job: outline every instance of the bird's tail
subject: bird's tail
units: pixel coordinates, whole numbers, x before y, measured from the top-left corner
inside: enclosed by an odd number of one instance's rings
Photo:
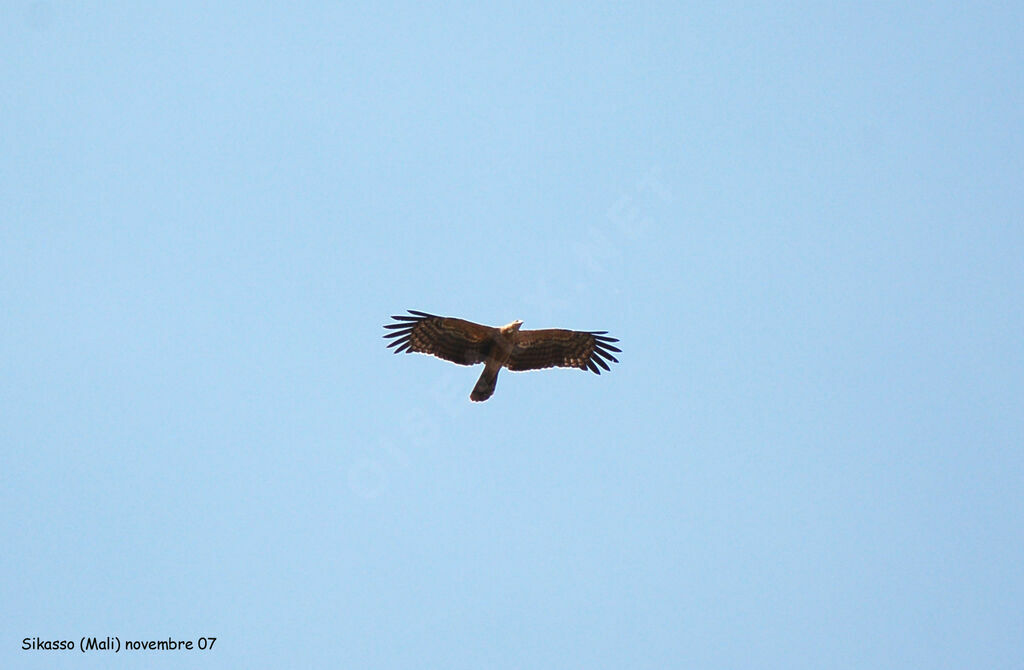
[[[500,366],[493,367],[489,364],[486,365],[471,394],[470,399],[477,402],[484,401],[491,397],[495,390],[497,377],[500,370]]]

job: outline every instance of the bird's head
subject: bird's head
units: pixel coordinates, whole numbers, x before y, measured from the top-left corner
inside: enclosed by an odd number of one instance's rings
[[[502,332],[508,334],[513,333],[518,331],[523,323],[523,320],[516,320],[500,328]]]

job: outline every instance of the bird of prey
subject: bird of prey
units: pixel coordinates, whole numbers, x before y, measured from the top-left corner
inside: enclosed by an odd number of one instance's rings
[[[383,336],[394,340],[387,346],[397,353],[404,351],[429,354],[460,365],[486,364],[470,396],[473,401],[485,401],[493,395],[499,370],[504,366],[513,372],[558,367],[572,367],[600,374],[600,368],[610,370],[606,361],[619,362],[610,352],[622,352],[610,343],[619,341],[607,336],[607,331],[574,331],[562,329],[520,330],[523,321],[517,320],[499,328],[486,326],[456,318],[442,317],[409,309],[409,315],[391,316],[396,321],[383,327],[393,331]]]

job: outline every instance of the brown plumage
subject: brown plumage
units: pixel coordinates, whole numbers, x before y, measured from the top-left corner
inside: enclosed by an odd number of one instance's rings
[[[600,369],[610,370],[607,361],[618,362],[611,352],[621,352],[612,343],[619,340],[607,336],[607,331],[574,331],[561,329],[521,330],[522,321],[515,321],[498,329],[455,318],[437,316],[409,309],[410,315],[391,316],[396,322],[383,327],[394,331],[383,336],[395,339],[387,347],[395,349],[394,353],[407,352],[425,353],[462,365],[486,364],[470,397],[473,401],[484,401],[493,394],[498,373],[503,366],[514,372],[555,367],[573,367],[600,374]]]

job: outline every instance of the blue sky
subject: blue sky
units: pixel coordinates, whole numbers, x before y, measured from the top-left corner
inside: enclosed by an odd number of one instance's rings
[[[0,4],[0,441],[1,445],[0,666],[21,668],[110,667],[102,653],[21,651],[21,638],[218,639],[212,651],[120,653],[123,667],[582,668],[1013,668],[1024,655],[1024,299],[1024,11],[1013,3],[982,8],[955,3],[522,5],[290,3],[87,3],[14,1]],[[392,356],[381,337],[388,316],[412,308],[496,325],[523,318],[526,328],[606,329],[621,339],[621,363],[599,377],[568,369],[503,375],[490,402],[467,400],[478,372],[422,356]]]

